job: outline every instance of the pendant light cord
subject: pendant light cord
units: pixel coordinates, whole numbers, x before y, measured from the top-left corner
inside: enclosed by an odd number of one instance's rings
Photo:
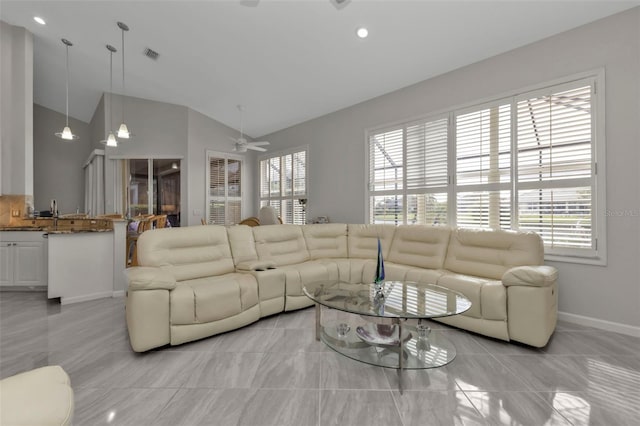
[[[112,67],[113,59],[113,50],[112,52],[109,48],[110,54],[110,79],[109,108],[109,132],[113,131],[112,130],[113,123],[112,122],[112,98],[113,88],[112,90],[113,84],[113,65]]]
[[[66,47],[66,127],[70,126],[69,125],[69,71],[69,45],[65,43]]]
[[[122,106],[122,123],[126,122],[125,121],[125,101],[124,96],[126,96],[125,79],[125,53],[124,46],[125,48],[124,38],[124,34],[125,30],[121,27],[122,39],[122,89],[123,93]]]

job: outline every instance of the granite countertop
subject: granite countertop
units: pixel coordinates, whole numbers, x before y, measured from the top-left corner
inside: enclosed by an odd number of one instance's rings
[[[60,229],[58,230],[50,230],[49,229],[48,234],[73,234],[82,233],[103,232],[111,232],[114,230],[110,229],[81,229],[77,230],[65,229]]]
[[[15,227],[2,226],[1,228],[0,226],[0,231],[42,231],[46,229],[43,227],[21,227],[13,226]]]
[[[46,232],[49,234],[74,234],[78,233],[101,232],[112,232],[112,229],[50,229],[43,227],[0,227],[0,231],[33,231]]]

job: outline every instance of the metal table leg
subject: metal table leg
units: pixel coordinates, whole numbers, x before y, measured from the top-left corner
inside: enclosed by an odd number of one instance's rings
[[[399,318],[394,318],[393,323],[398,327],[399,345],[399,367],[397,371],[398,373],[398,377],[399,389],[401,396],[403,393],[403,379],[404,373],[403,375],[404,365],[404,343],[402,337],[402,324]]]
[[[321,305],[317,303],[316,302],[315,307],[316,324],[315,331],[315,335],[316,341],[320,341],[321,325]]]

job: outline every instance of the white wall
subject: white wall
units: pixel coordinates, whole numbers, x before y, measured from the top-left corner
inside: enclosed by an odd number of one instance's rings
[[[13,26],[0,20],[0,170],[0,194],[16,194],[33,195],[33,35],[24,28]]]
[[[196,111],[189,109],[188,116],[188,162],[189,166],[188,185],[189,196],[188,211],[188,225],[195,225],[200,224],[200,220],[206,215],[206,151],[213,151],[231,153],[234,145],[229,137],[239,137],[239,132]],[[257,194],[253,187],[256,165],[256,157],[251,151],[245,154],[233,153],[244,157],[244,176],[245,182],[243,198],[243,218],[257,215],[254,202]]]
[[[87,150],[91,143],[89,124],[70,117],[69,124],[74,134],[78,135],[80,139],[73,141],[66,141],[56,137],[53,133],[62,131],[65,124],[65,115],[36,104],[33,108],[33,151],[34,209],[39,210],[48,210],[52,199],[56,199],[61,214],[70,213],[75,213],[77,208],[84,212],[84,173],[83,166],[88,154]]]
[[[308,144],[310,181],[308,216],[328,215],[333,222],[365,222],[365,129],[415,117],[490,98],[529,86],[604,67],[606,72],[606,93],[607,209],[614,211],[628,211],[636,214],[623,217],[607,217],[608,265],[603,267],[556,262],[552,264],[560,270],[560,310],[567,313],[636,327],[640,327],[640,180],[638,164],[640,160],[640,82],[640,7],[546,39],[354,106],[260,138],[270,140],[273,151]]]

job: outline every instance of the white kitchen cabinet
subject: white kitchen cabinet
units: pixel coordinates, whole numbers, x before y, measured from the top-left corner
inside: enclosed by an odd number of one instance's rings
[[[47,241],[44,237],[45,233],[34,231],[8,231],[4,232],[0,232],[0,286],[7,287],[47,287]]]

